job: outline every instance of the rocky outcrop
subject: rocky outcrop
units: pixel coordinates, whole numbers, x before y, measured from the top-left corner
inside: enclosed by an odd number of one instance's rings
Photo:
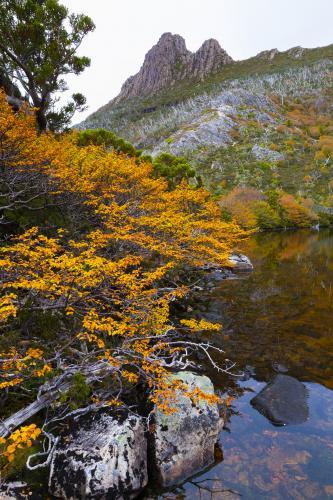
[[[104,494],[115,500],[135,498],[147,483],[147,445],[145,435],[144,425],[140,418],[135,416],[130,416],[126,418],[116,417],[105,413],[97,414],[92,413],[80,419],[76,424],[76,429],[62,439],[53,456],[50,470],[49,487],[50,493],[56,497],[66,500],[74,500],[80,498],[105,498]]]
[[[273,60],[278,54],[280,54],[279,50],[275,48],[273,49],[263,51],[258,54],[257,54],[256,58],[269,61]]]
[[[116,101],[132,97],[143,96],[156,93],[164,88],[169,87],[182,80],[188,78],[196,78],[200,79],[213,72],[219,69],[225,64],[232,62],[232,58],[222,49],[217,41],[212,39],[205,41],[199,50],[195,53],[190,52],[186,47],[185,40],[179,35],[174,35],[170,33],[165,33],[161,37],[157,44],[146,54],[144,62],[139,72],[135,75],[130,77],[124,84]]]
[[[260,146],[256,144],[255,144],[252,149],[252,153],[256,158],[257,159],[263,161],[275,162],[282,161],[284,158],[283,154],[277,151],[272,150],[268,148]]]
[[[234,254],[229,257],[229,261],[231,262],[232,266],[232,271],[237,272],[249,272],[253,271],[253,265],[248,257],[242,254]]]
[[[302,47],[300,46],[296,46],[286,51],[286,54],[290,57],[295,59],[299,59],[302,58],[306,50]]]
[[[210,404],[203,400],[193,404],[189,398],[179,395],[177,400],[173,405],[176,411],[172,414],[168,415],[157,409],[156,411],[155,430],[153,436],[153,460],[156,478],[161,486],[166,487],[176,484],[200,471],[214,462],[214,448],[223,423],[219,415],[217,404]],[[184,371],[172,376],[173,379],[179,380],[187,385],[190,390],[199,389],[208,394],[214,394],[214,387],[209,378]]]
[[[252,406],[271,421],[275,425],[300,424],[304,422],[308,419],[309,413],[307,402],[308,394],[307,390],[303,383],[288,375],[278,374],[271,382],[267,384],[261,392],[251,400]]]
[[[232,130],[238,126],[238,120],[240,115],[244,115],[244,120],[250,111],[254,114],[254,119],[263,124],[268,124],[274,122],[268,113],[273,110],[272,103],[265,95],[258,95],[243,89],[224,90],[217,95],[210,98],[206,103],[202,98],[194,99],[191,102],[195,109],[193,118],[189,116],[185,122],[183,128],[182,126],[168,138],[155,146],[152,152],[153,157],[163,152],[169,152],[177,156],[185,154],[189,151],[198,149],[209,146],[216,148],[232,144]]]

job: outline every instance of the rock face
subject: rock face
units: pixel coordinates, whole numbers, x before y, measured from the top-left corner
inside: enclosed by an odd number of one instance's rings
[[[186,115],[186,109],[180,105],[175,108],[175,114],[185,114],[185,121],[184,126],[179,126],[178,130],[172,133],[167,139],[162,141],[154,147],[152,154],[154,156],[163,152],[169,152],[175,155],[183,155],[190,151],[197,150],[208,145],[215,148],[216,147],[227,146],[233,144],[232,131],[236,126],[239,116],[244,114],[245,119],[250,111],[254,114],[254,119],[263,124],[269,124],[273,121],[268,113],[263,111],[273,111],[272,104],[264,95],[256,95],[244,89],[234,89],[232,90],[224,90],[217,95],[210,97],[208,101],[204,98],[200,97],[191,100],[192,107]]]
[[[232,58],[222,49],[217,41],[212,39],[205,41],[199,50],[195,53],[190,52],[186,47],[185,40],[180,36],[169,33],[165,33],[161,37],[157,44],[146,54],[144,62],[139,72],[127,80],[122,87],[121,91],[115,102],[131,97],[142,96],[155,93],[180,81],[186,78],[201,78],[219,69],[225,64],[232,62]]]
[[[235,272],[248,272],[253,271],[253,265],[248,257],[242,254],[234,254],[230,256],[229,260],[232,264],[233,265],[232,270]]]
[[[251,400],[252,406],[265,416],[275,425],[300,424],[304,422],[308,419],[309,413],[307,402],[308,393],[306,387],[298,380],[288,375],[278,374],[260,393]]]
[[[216,404],[209,404],[202,400],[197,404],[193,404],[189,398],[179,396],[175,404],[176,412],[171,415],[167,415],[159,410],[156,411],[156,417],[153,448],[155,471],[156,477],[161,486],[167,487],[182,481],[189,476],[193,475],[214,462],[214,447],[223,424]],[[172,377],[183,382],[188,385],[190,390],[197,388],[209,394],[214,394],[214,386],[208,377],[197,375],[191,372],[180,372]]]
[[[256,58],[265,60],[270,61],[274,59],[280,52],[278,51],[279,50],[275,48],[273,49],[263,51],[258,54],[257,54]]]
[[[297,59],[301,58],[304,54],[306,49],[300,46],[296,46],[298,47],[294,47],[286,51],[286,54],[291,57],[295,59]]]
[[[147,483],[147,445],[144,432],[144,425],[138,417],[117,418],[105,413],[100,414],[92,414],[82,418],[77,422],[75,431],[62,441],[55,452],[51,463],[49,485],[50,493],[56,497],[68,500],[91,498],[110,498],[118,500],[135,498]]]

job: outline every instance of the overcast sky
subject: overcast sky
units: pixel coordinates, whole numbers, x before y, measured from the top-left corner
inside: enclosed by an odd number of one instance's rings
[[[80,91],[86,95],[88,100],[89,110],[79,115],[75,121],[79,121],[117,95],[123,82],[131,75],[138,71],[146,53],[157,41],[163,32],[170,32],[181,35],[185,38],[188,49],[195,51],[200,47],[203,41],[209,38],[216,38],[224,49],[236,60],[250,57],[263,50],[274,48],[285,50],[294,46],[312,47],[328,45],[333,42],[333,0],[59,0],[73,12],[89,14],[96,24],[95,32],[87,36],[80,51],[91,58],[91,67],[78,77],[70,77],[68,81],[72,91]]]

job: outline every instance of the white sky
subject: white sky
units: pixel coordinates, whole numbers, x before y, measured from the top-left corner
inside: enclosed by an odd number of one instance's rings
[[[157,41],[163,32],[170,32],[181,35],[185,38],[188,49],[196,51],[207,38],[216,38],[224,49],[235,59],[244,59],[252,56],[263,50],[274,48],[285,50],[294,46],[312,47],[328,45],[333,42],[333,0],[91,0],[59,0],[73,12],[89,14],[96,24],[95,32],[87,36],[79,52],[91,58],[91,67],[78,77],[68,77],[71,92],[79,91],[86,95],[89,107],[88,111],[77,116],[75,121],[80,121],[88,115],[117,95],[123,82],[131,75],[138,71],[146,53]]]

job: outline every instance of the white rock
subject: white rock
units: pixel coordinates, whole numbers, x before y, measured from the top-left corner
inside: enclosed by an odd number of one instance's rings
[[[248,272],[252,271],[254,267],[252,263],[248,257],[242,254],[234,254],[229,257],[229,261],[231,262],[232,266],[232,270],[236,272]]]
[[[124,419],[116,419],[110,415],[104,414],[91,414],[79,420],[76,430],[61,442],[54,454],[50,469],[49,490],[52,495],[65,500],[74,500],[88,498],[110,498],[117,500],[135,498],[147,483],[147,445],[144,432],[144,425],[139,417],[131,416]]]
[[[209,404],[202,399],[198,404],[193,404],[189,398],[179,395],[173,406],[177,411],[169,416],[159,410],[156,411],[156,427],[154,433],[154,440],[155,470],[156,478],[161,485],[165,487],[178,483],[200,471],[214,462],[214,448],[224,421],[220,418],[217,404]],[[185,371],[172,375],[172,378],[183,381],[191,390],[198,388],[208,394],[214,394],[213,384],[208,377]]]

